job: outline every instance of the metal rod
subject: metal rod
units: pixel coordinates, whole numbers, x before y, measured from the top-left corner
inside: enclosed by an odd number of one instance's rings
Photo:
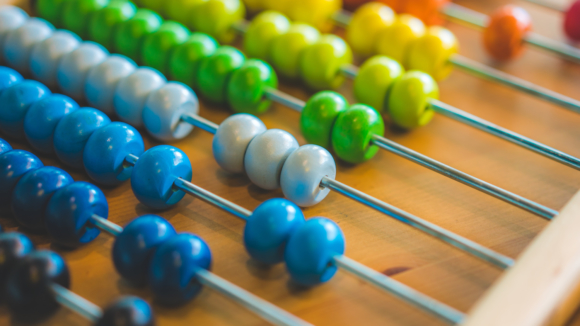
[[[351,13],[347,11],[343,10],[337,10],[331,17],[332,20],[339,26],[345,28],[350,24],[351,18]]]
[[[97,306],[80,296],[63,287],[55,283],[51,283],[50,287],[55,296],[56,301],[60,304],[77,313],[81,315],[87,319],[92,323],[96,323],[101,317],[103,313],[100,307]]]
[[[293,326],[298,325],[305,326],[310,324],[284,310],[258,297],[235,285],[212,273],[204,269],[199,269],[196,274],[197,278],[200,283],[217,291],[240,304],[246,308],[252,311],[266,320],[276,325]]]
[[[566,58],[575,62],[580,62],[580,50],[572,46],[549,38],[536,33],[530,32],[526,34],[524,39],[527,43],[546,50],[551,51],[560,55]]]
[[[123,229],[122,227],[106,219],[95,214],[93,214],[90,219],[91,222],[98,228],[116,237],[120,235],[122,233]]]
[[[302,112],[306,102],[300,100],[295,97],[280,91],[274,88],[266,88],[264,91],[265,97],[275,102],[279,103],[292,109],[298,112]]]
[[[423,294],[397,281],[378,272],[343,255],[338,255],[333,258],[335,264],[340,267],[353,274],[409,303],[446,321],[452,324],[458,324],[462,322],[465,316],[464,314],[457,310]]]
[[[199,115],[190,114],[186,114],[181,116],[181,120],[194,126],[199,128],[212,134],[216,133],[218,128],[220,126],[206,119],[199,116]]]
[[[133,154],[129,154],[125,157],[124,161],[124,165],[125,164],[129,166],[134,166],[137,162],[139,158],[139,157]]]
[[[354,79],[355,79],[358,74],[359,70],[359,68],[351,64],[347,64],[340,67],[340,72],[349,78]]]
[[[241,34],[245,34],[248,28],[249,24],[249,22],[245,20],[242,19],[237,21],[232,24],[232,29]]]
[[[470,25],[479,28],[486,28],[489,19],[487,15],[478,12],[456,4],[452,3],[447,3],[441,10],[443,14],[447,16],[451,20],[460,23]]]
[[[564,13],[567,11],[567,7],[563,6],[564,5],[557,4],[549,1],[541,0],[525,0],[528,2],[541,6],[546,8]]]
[[[216,195],[185,180],[181,178],[179,178],[174,181],[174,187],[185,192],[186,193],[199,198],[206,202],[218,207],[246,221],[252,214],[252,212],[246,209],[223,198]]]
[[[383,137],[377,135],[373,135],[371,141],[374,144],[386,150],[419,164],[436,172],[493,196],[506,202],[528,211],[546,219],[550,220],[558,214],[557,211],[527,199],[503,189],[481,180],[451,167],[405,147]]]
[[[325,177],[321,182],[321,187],[326,187],[372,208],[426,233],[474,256],[502,269],[505,269],[513,265],[514,261],[510,258],[447,230],[432,223],[424,220],[407,212],[386,203],[358,190],[344,184],[336,180]]]

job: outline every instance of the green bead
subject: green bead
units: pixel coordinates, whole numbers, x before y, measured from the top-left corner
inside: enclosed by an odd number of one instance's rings
[[[164,0],[164,10],[165,16],[169,19],[188,25],[190,20],[190,16],[195,6],[205,1],[206,0]]]
[[[61,17],[61,13],[64,5],[66,1],[73,1],[71,0],[38,0],[36,3],[35,11],[38,16],[44,19],[53,24],[56,28],[62,27]]]
[[[109,49],[113,49],[113,39],[115,27],[120,23],[126,21],[135,15],[137,8],[131,1],[113,1],[104,8],[93,14],[90,19],[89,26],[89,38]]]
[[[77,34],[83,39],[88,39],[88,22],[91,15],[95,12],[100,10],[108,4],[110,0],[71,0],[64,3],[62,11],[62,25],[67,29]]]
[[[276,75],[271,66],[261,60],[255,59],[251,59],[244,62],[242,66],[233,72],[228,82],[227,89],[227,93],[228,103],[235,112],[242,113],[247,113],[256,115],[263,113],[268,110],[271,104],[271,100],[267,99],[264,95],[266,88],[277,88],[278,81]]]
[[[309,25],[302,23],[295,23],[290,26],[287,32],[276,37],[270,42],[268,58],[275,70],[285,77],[292,79],[299,77],[299,59],[300,55],[305,48],[313,44],[319,39],[320,35],[319,31],[315,28]]]
[[[396,81],[392,86],[388,100],[388,111],[393,122],[397,125],[406,129],[410,129],[425,125],[432,119],[434,112],[430,107],[430,99],[439,99],[439,91],[437,83],[429,74],[418,71],[409,71]]]
[[[375,56],[366,61],[360,68],[353,85],[355,97],[358,103],[366,104],[374,108],[379,112],[383,113],[388,97],[388,93],[394,81],[401,77],[404,72],[404,68],[396,61],[386,56]]]
[[[175,47],[169,59],[169,72],[173,79],[181,82],[195,89],[197,88],[196,80],[197,74],[201,60],[213,54],[219,46],[216,40],[207,34],[199,33],[192,33],[190,37],[183,43]]]
[[[139,63],[141,63],[141,46],[145,37],[156,31],[161,27],[163,20],[158,14],[150,10],[144,9],[139,9],[132,18],[124,22],[120,23],[117,27],[113,37],[115,52],[122,54],[130,58]]]
[[[290,28],[290,22],[287,17],[280,13],[272,11],[265,11],[254,18],[248,27],[244,36],[243,47],[247,56],[264,60],[268,60],[268,53],[271,42],[274,38],[285,33]]]
[[[197,77],[197,83],[200,94],[213,102],[222,104],[227,101],[227,83],[231,73],[242,66],[245,60],[244,54],[238,50],[230,46],[222,46],[212,55],[203,59],[200,64]]]
[[[161,0],[137,0],[139,7],[146,8],[151,10],[157,13],[162,16],[164,16],[165,15],[164,8],[165,1]]]
[[[172,21],[165,21],[158,30],[146,36],[143,41],[142,48],[142,61],[144,65],[154,68],[166,75],[168,68],[168,63],[170,54],[173,48],[186,41],[189,36],[189,30],[180,23]]]
[[[349,109],[340,113],[334,125],[332,132],[332,145],[335,152],[340,158],[349,163],[360,163],[369,160],[377,153],[379,148],[375,145],[371,145],[372,135],[384,136],[384,124],[383,120],[376,110],[364,104],[355,104]]]
[[[245,15],[245,8],[240,0],[206,0],[194,6],[191,12],[189,23],[193,30],[209,34],[217,39],[221,43],[230,43],[237,33],[232,29],[232,25],[242,20]]]
[[[300,119],[300,123],[301,131],[306,140],[310,143],[321,146],[326,148],[330,148],[332,131],[333,126],[338,115],[342,112],[348,109],[348,102],[341,94],[331,91],[323,91],[316,94],[310,98],[304,107]]]
[[[343,39],[335,35],[330,34],[321,36],[317,42],[305,48],[300,56],[299,63],[301,76],[307,85],[314,89],[335,89],[343,83],[345,77],[340,71],[341,67],[352,63],[353,57],[352,52],[350,48]]]

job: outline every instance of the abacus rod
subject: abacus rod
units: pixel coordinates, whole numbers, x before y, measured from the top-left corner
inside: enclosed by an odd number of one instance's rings
[[[564,13],[565,11],[566,13],[566,9],[564,6],[553,3],[548,1],[538,0],[525,0],[525,1],[550,9]]]
[[[478,12],[453,3],[449,3],[441,9],[442,13],[452,20],[457,22],[464,23],[480,28],[486,28],[489,19],[487,15]]]
[[[524,41],[534,46],[554,52],[566,58],[571,59],[576,62],[580,61],[580,51],[576,48],[570,45],[549,38],[533,32],[530,32],[525,35]]]
[[[265,88],[264,93],[265,97],[275,102],[279,103],[292,109],[298,112],[302,112],[306,102],[300,100],[295,97],[278,90],[274,88]]]
[[[354,79],[357,77],[359,70],[359,68],[351,64],[347,64],[340,67],[340,72],[349,78]]]
[[[461,312],[436,300],[425,295],[420,292],[413,289],[406,285],[376,271],[343,255],[333,256],[333,260],[336,265],[374,285],[417,307],[438,317],[452,324],[458,324],[463,321],[465,315]]]
[[[310,324],[280,308],[256,296],[237,286],[214,274],[204,269],[200,269],[196,274],[197,278],[200,283],[217,291],[235,301],[270,322],[277,325],[292,326],[305,326]]]
[[[93,323],[96,323],[103,314],[101,308],[97,306],[80,296],[65,288],[55,283],[51,283],[50,287],[55,296],[56,301],[60,304],[77,313],[81,315]]]
[[[321,181],[321,185],[357,201],[391,217],[426,233],[474,256],[502,269],[506,269],[514,263],[513,259],[496,252],[479,244],[434,224],[386,203],[336,180],[325,177]]]
[[[127,155],[124,160],[125,161],[124,163],[131,166],[134,166],[137,162],[139,158],[139,157],[131,153]]]
[[[338,26],[345,28],[350,24],[351,18],[351,13],[342,9],[337,11],[331,16],[331,18]]]
[[[384,149],[421,165],[443,175],[493,196],[506,202],[521,208],[546,219],[550,220],[558,214],[557,211],[527,199],[491,184],[437,161],[394,142],[378,135],[373,135],[371,141],[374,144]]]
[[[102,217],[95,214],[93,214],[90,219],[91,222],[98,228],[116,237],[120,235],[123,231],[122,227]]]
[[[181,116],[181,120],[192,125],[210,133],[214,134],[216,133],[218,128],[220,126],[198,115],[192,114],[185,114]]]

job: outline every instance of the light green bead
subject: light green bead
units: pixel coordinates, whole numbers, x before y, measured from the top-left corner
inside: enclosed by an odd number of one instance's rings
[[[204,2],[204,0],[164,0],[164,12],[167,18],[172,20],[177,21],[185,25],[189,25],[190,16],[192,11],[197,4]]]
[[[434,112],[430,107],[429,100],[439,98],[439,90],[436,81],[428,74],[418,71],[409,71],[400,78],[393,84],[388,101],[388,111],[393,122],[397,125],[406,129],[410,129],[425,125],[432,119]]]
[[[232,73],[236,70],[241,67],[245,60],[244,54],[238,50],[230,46],[222,46],[212,55],[203,59],[200,64],[198,71],[197,80],[198,89],[200,94],[211,101],[221,104],[226,103],[227,99],[227,91],[228,81]]]
[[[301,23],[295,23],[290,26],[287,32],[276,37],[270,42],[268,59],[276,71],[285,77],[292,79],[299,77],[299,61],[300,55],[305,48],[313,44],[319,39],[320,35],[319,31],[315,28],[307,24]]]
[[[129,1],[112,0],[107,6],[93,14],[90,19],[89,26],[89,39],[98,43],[99,43],[108,49],[113,49],[113,39],[116,26],[134,16],[137,10],[135,5]]]
[[[170,53],[176,46],[186,41],[189,36],[189,30],[180,23],[172,21],[165,21],[157,31],[146,36],[143,41],[142,48],[142,61],[144,65],[149,66],[158,70],[164,74],[167,72]]]
[[[139,6],[140,7],[149,9],[157,13],[162,16],[166,14],[164,10],[165,1],[163,0],[136,0],[136,1]]]
[[[190,37],[183,43],[175,47],[169,59],[169,72],[173,79],[184,83],[195,89],[197,88],[196,79],[197,81],[197,73],[201,60],[213,54],[219,46],[216,40],[207,34],[199,33],[192,33]]]
[[[62,8],[62,25],[67,29],[75,33],[85,40],[88,39],[88,24],[91,14],[105,7],[109,2],[109,0],[71,0],[65,2]]]
[[[264,95],[266,88],[277,88],[278,82],[277,77],[271,66],[259,59],[249,59],[238,69],[233,72],[228,82],[227,90],[228,98],[228,102],[233,110],[238,113],[247,113],[256,115],[261,114],[268,110],[271,104],[271,100],[267,99]]]
[[[341,67],[352,63],[353,57],[351,49],[341,37],[331,34],[321,36],[317,42],[305,48],[301,54],[299,64],[301,77],[310,88],[322,90],[338,88],[343,82],[345,78],[340,71]]]
[[[360,68],[353,85],[355,97],[358,103],[366,104],[374,108],[379,112],[383,113],[388,97],[388,93],[394,81],[403,75],[405,69],[398,62],[385,56],[375,56],[366,61]]]
[[[115,52],[122,54],[130,58],[139,63],[142,63],[141,48],[144,37],[158,30],[164,20],[156,13],[147,9],[139,9],[132,18],[118,25],[114,34],[113,40]]]
[[[332,131],[333,126],[338,115],[342,112],[348,109],[348,102],[341,94],[331,91],[322,91],[317,93],[308,100],[301,113],[300,124],[302,134],[309,143],[321,146],[326,148],[330,148]]]
[[[245,15],[245,7],[240,0],[206,0],[192,7],[189,23],[193,30],[209,34],[217,39],[220,43],[230,43],[237,33],[232,28],[233,24],[243,19]]]
[[[249,25],[244,37],[243,45],[244,50],[248,57],[256,58],[264,60],[268,60],[268,53],[271,42],[274,38],[285,33],[290,28],[290,23],[287,17],[280,13],[272,11],[265,11],[254,18]]]

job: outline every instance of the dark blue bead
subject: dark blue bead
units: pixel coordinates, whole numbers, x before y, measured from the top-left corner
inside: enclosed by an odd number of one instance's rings
[[[54,149],[56,154],[61,161],[70,166],[76,168],[83,168],[83,151],[86,143],[94,131],[112,122],[103,112],[90,108],[82,108],[71,113],[61,119],[56,128],[54,134]]]
[[[104,310],[103,314],[96,323],[95,326],[151,326],[155,325],[155,321],[152,309],[147,302],[137,297],[131,296],[127,296],[118,300]]]
[[[12,150],[12,148],[10,144],[6,141],[5,140],[0,138],[0,155],[1,155],[7,152]]]
[[[6,89],[0,93],[0,103],[3,103],[0,107],[0,130],[11,137],[18,138],[24,138],[24,118],[30,106],[43,98],[51,94],[51,91],[45,86],[37,81],[25,80]]]
[[[21,233],[13,232],[9,232],[0,234],[0,251],[1,255],[0,264],[0,298],[3,298],[9,273],[13,269],[20,259],[34,250],[34,246],[30,239]]]
[[[336,272],[337,268],[333,263],[333,256],[344,254],[345,248],[345,242],[343,233],[339,226],[328,218],[311,218],[300,226],[291,236],[286,248],[285,257],[286,265],[293,281],[299,284],[310,286],[325,282],[332,278]]]
[[[33,104],[28,111],[24,119],[24,132],[27,140],[34,149],[45,154],[50,154],[54,152],[53,140],[56,127],[62,118],[75,110],[79,109],[79,105],[73,100],[65,95],[57,94],[53,94]]]
[[[22,81],[23,79],[22,75],[15,70],[7,67],[1,66],[0,67],[0,93],[5,89],[13,85]]]
[[[152,148],[145,152],[139,159],[133,169],[131,180],[131,184],[134,194],[141,203],[153,209],[165,209],[175,204],[181,200],[185,194],[183,191],[175,191],[172,189],[174,181],[180,177],[190,182],[192,175],[192,169],[190,161],[184,152],[177,148],[167,145],[161,145]]]
[[[11,201],[13,190],[15,186],[23,175],[30,171],[35,170],[43,166],[42,162],[33,154],[23,150],[13,150],[0,155],[0,209],[6,210],[10,208]]]
[[[199,237],[191,234],[178,234],[161,245],[155,253],[151,262],[150,279],[150,285],[155,298],[160,304],[172,306],[184,304],[198,294],[201,289],[201,285],[196,279],[196,272],[200,269],[210,269],[212,259],[210,250],[206,243]]]
[[[293,232],[306,221],[300,207],[285,199],[275,198],[266,201],[257,207],[253,212],[246,224],[244,232],[244,243],[247,250],[251,257],[265,264],[276,264],[284,261],[284,251],[288,240]]]
[[[153,254],[158,247],[168,240],[176,235],[176,231],[168,221],[157,215],[145,215],[135,219],[126,226],[123,231],[115,240],[112,252],[114,265],[121,276],[130,282],[136,285],[142,285],[146,283],[148,278],[149,268]]]
[[[116,185],[130,178],[133,167],[124,163],[128,154],[132,154],[138,157],[142,155],[144,151],[144,143],[140,134],[136,129],[125,123],[121,122],[113,122],[95,131],[91,136],[87,142],[84,150],[83,159],[85,170],[90,177],[99,184],[108,185]]]

